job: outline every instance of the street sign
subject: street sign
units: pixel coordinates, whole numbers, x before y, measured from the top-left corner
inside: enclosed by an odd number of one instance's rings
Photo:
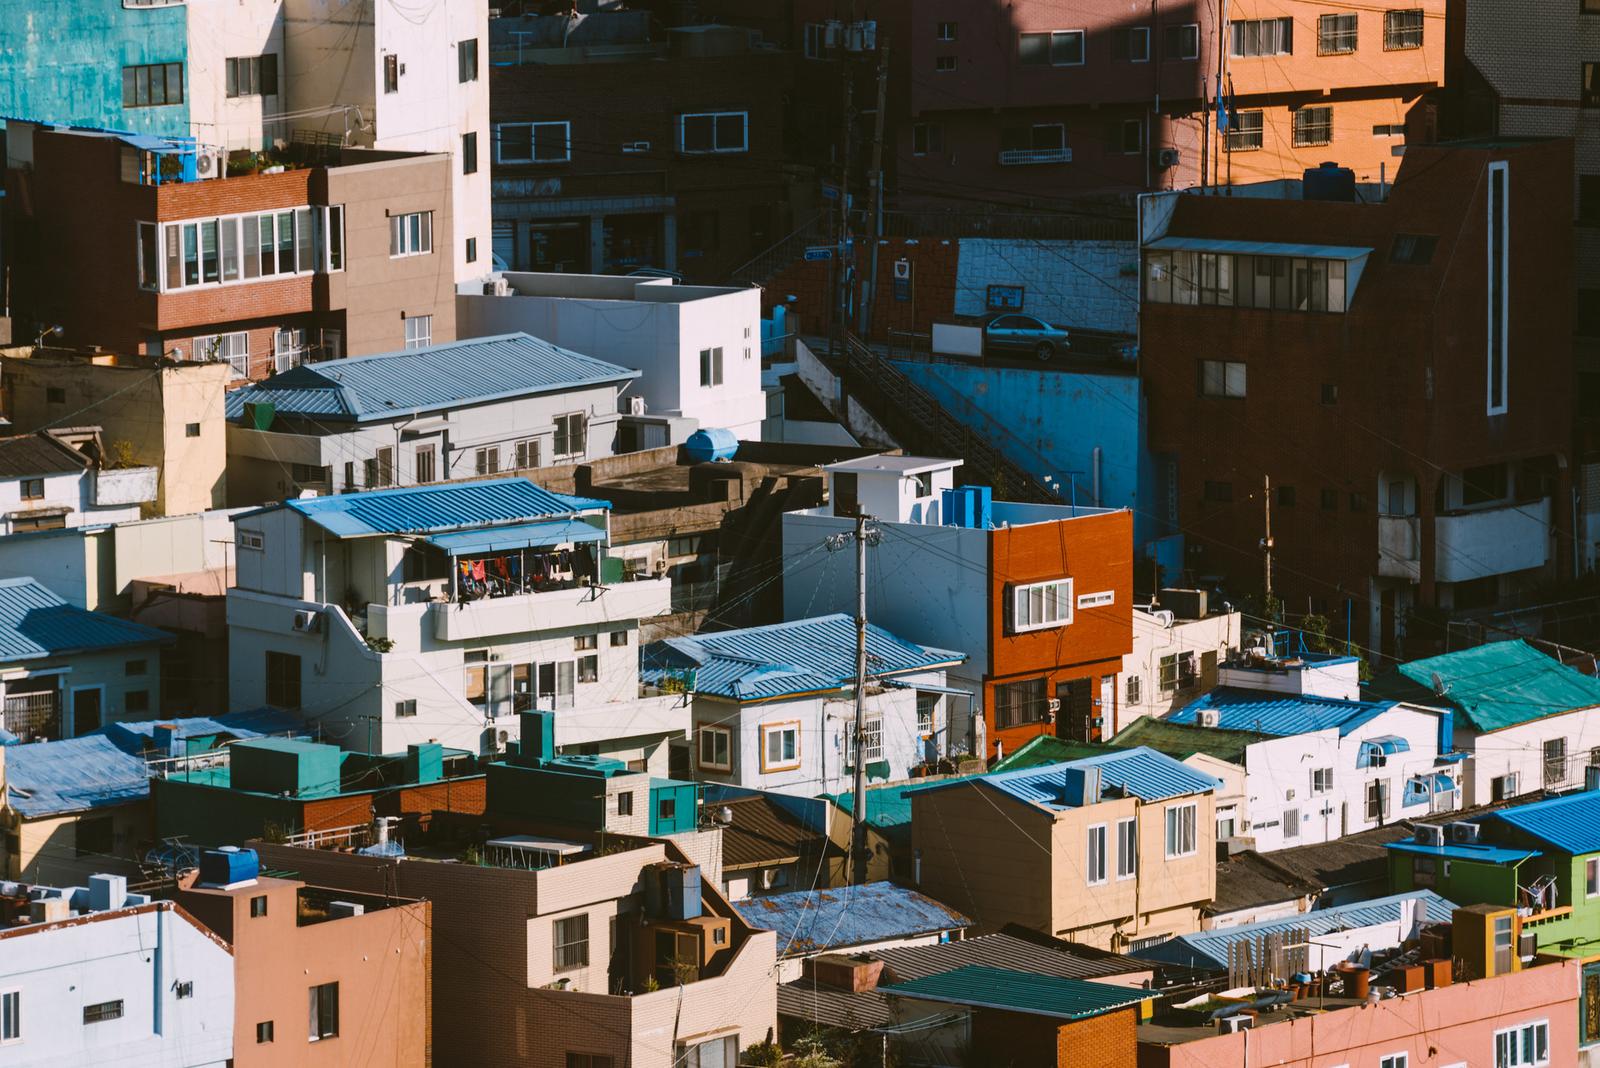
[[[833,259],[835,255],[835,249],[830,246],[812,246],[805,249],[803,257],[805,261],[825,261]]]

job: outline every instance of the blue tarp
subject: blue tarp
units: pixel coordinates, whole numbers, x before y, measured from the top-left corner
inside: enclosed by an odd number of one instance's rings
[[[427,541],[453,556],[486,554],[535,547],[546,547],[564,543],[600,542],[606,539],[606,531],[580,520],[554,520],[469,530],[429,536]]]

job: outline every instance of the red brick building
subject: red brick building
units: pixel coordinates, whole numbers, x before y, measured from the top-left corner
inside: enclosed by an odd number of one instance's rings
[[[447,156],[346,149],[225,177],[235,166],[184,141],[12,123],[9,128],[3,249],[21,339],[59,325],[58,344],[229,362],[240,379],[257,379],[305,360],[393,351],[414,344],[454,340],[454,287],[447,261],[451,246],[451,162]]]
[[[1275,183],[1222,196],[1177,195],[1146,205],[1140,359],[1149,408],[1149,444],[1173,491],[1163,506],[1187,537],[1189,570],[1259,604],[1263,586],[1264,478],[1272,480],[1273,590],[1291,612],[1319,612],[1383,655],[1424,653],[1442,632],[1441,621],[1534,603],[1541,588],[1572,574],[1571,142],[1507,139],[1410,148],[1390,190],[1363,184],[1318,201],[1316,184]]]

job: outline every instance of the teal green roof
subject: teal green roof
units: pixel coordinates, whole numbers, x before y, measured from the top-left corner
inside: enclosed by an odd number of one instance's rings
[[[1114,738],[1113,745],[1120,747],[1148,747],[1179,760],[1185,760],[1196,754],[1205,754],[1220,760],[1243,766],[1248,745],[1270,738],[1267,734],[1245,730],[1204,727],[1189,723],[1181,723],[1145,716],[1137,719]]]
[[[902,827],[909,829],[912,816],[910,794],[918,789],[981,777],[974,775],[901,783],[867,789],[865,819],[868,824],[883,830]],[[821,794],[846,813],[853,813],[853,793],[846,791],[835,794]]]
[[[1480,733],[1498,730],[1561,713],[1600,705],[1600,680],[1564,665],[1520,639],[1497,642],[1407,663],[1373,680],[1367,689],[1373,696],[1455,709]]]
[[[878,988],[881,993],[949,1003],[1075,1020],[1083,1019],[1130,1007],[1155,997],[1153,992],[1115,985],[1005,969],[970,965],[951,971]]]
[[[1078,742],[1047,735],[1041,735],[1024,744],[991,767],[990,771],[1009,771],[1065,762],[1103,754],[1113,750],[1113,746],[1087,742]]]

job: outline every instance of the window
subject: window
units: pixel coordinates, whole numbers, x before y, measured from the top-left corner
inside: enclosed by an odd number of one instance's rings
[[[132,659],[125,661],[124,673],[126,677],[131,677],[142,676],[148,673],[148,662],[144,659]]]
[[[700,386],[705,387],[720,386],[723,382],[723,350],[721,346],[713,348],[703,349],[699,352],[700,366]]]
[[[268,650],[265,654],[265,699],[267,704],[282,709],[292,710],[301,708],[301,665],[299,656]]]
[[[614,1068],[614,1062],[612,1057],[608,1055],[570,1052],[566,1052],[566,1068]]]
[[[1333,788],[1333,768],[1317,768],[1311,770],[1311,793],[1315,795],[1329,793]]]
[[[1488,227],[1488,365],[1487,412],[1490,416],[1507,412],[1509,263],[1508,192],[1509,162],[1496,161],[1489,164]]]
[[[589,962],[589,919],[587,915],[579,915],[555,920],[552,926],[553,968],[558,972],[587,966]]]
[[[394,54],[385,54],[383,58],[383,75],[384,93],[389,94],[398,92],[401,70],[398,56]]]
[[[88,1024],[115,1020],[123,1017],[123,1000],[115,1000],[85,1005],[82,1012],[83,1023]]]
[[[1582,78],[1580,90],[1580,106],[1584,108],[1600,108],[1600,63],[1586,62],[1582,64]]]
[[[1327,14],[1320,16],[1318,24],[1318,55],[1333,55],[1353,53],[1358,49],[1358,15],[1353,14]]]
[[[474,130],[461,135],[462,174],[466,175],[475,174],[478,168],[477,145],[477,135]]]
[[[465,83],[476,81],[479,77],[478,40],[474,38],[457,42],[458,74],[458,82]]]
[[[1107,827],[1104,823],[1087,827],[1087,848],[1085,874],[1086,884],[1090,886],[1104,884],[1107,880]]]
[[[621,791],[616,796],[616,814],[619,816],[631,816],[633,813],[633,795],[632,791]]]
[[[405,699],[394,702],[394,716],[397,718],[412,718],[416,716],[417,712],[417,703],[416,699]]]
[[[691,1045],[685,1043],[677,1048],[677,1056],[674,1061],[675,1068],[730,1068],[737,1063],[738,1045],[737,1035],[717,1038]]]
[[[1118,29],[1113,32],[1112,47],[1112,58],[1115,60],[1138,63],[1147,62],[1150,57],[1150,31],[1148,27],[1141,26]]]
[[[1068,578],[1013,587],[1011,600],[1012,614],[1012,634],[1072,624],[1073,611],[1072,594],[1073,579]]]
[[[678,537],[668,539],[666,552],[669,557],[676,558],[698,556],[701,550],[701,545],[699,537]]]
[[[823,58],[827,49],[827,37],[826,26],[821,23],[809,23],[804,26],[803,54],[806,59],[818,59]]]
[[[1143,149],[1143,122],[1139,119],[1128,119],[1121,122],[1121,149],[1123,154],[1131,155],[1140,153]]]
[[[114,825],[111,816],[101,816],[81,819],[74,824],[74,844],[76,856],[109,856],[114,848]]]
[[[625,630],[610,631],[609,640],[610,647],[625,647],[629,645],[629,632]]]
[[[474,452],[474,472],[479,475],[498,473],[500,465],[500,451],[498,446],[478,447]]]
[[[431,333],[432,314],[426,315],[408,316],[404,322],[405,338],[404,349],[415,349],[425,347],[432,344]]]
[[[250,918],[260,918],[268,915],[268,899],[267,895],[257,895],[250,898]]]
[[[1387,780],[1375,779],[1368,783],[1366,789],[1366,820],[1374,822],[1381,822],[1386,819],[1389,811],[1389,784]]]
[[[1592,898],[1600,895],[1600,858],[1591,857],[1585,863],[1586,878],[1585,883],[1586,888],[1585,893],[1586,897]]]
[[[477,261],[477,237],[468,237],[465,243],[465,258],[466,262],[472,263]]]
[[[1137,823],[1134,817],[1117,821],[1117,878],[1121,880],[1135,877],[1137,873]]]
[[[1414,49],[1422,47],[1424,35],[1424,12],[1420,9],[1389,11],[1384,14],[1384,50]]]
[[[1164,656],[1159,660],[1160,686],[1162,693],[1170,693],[1180,689],[1186,689],[1192,686],[1196,679],[1196,672],[1193,653],[1183,653]]]
[[[1230,362],[1210,360],[1201,360],[1200,365],[1200,392],[1201,396],[1243,398],[1246,394],[1246,365],[1241,362]]]
[[[1430,262],[1435,250],[1438,238],[1432,235],[1403,234],[1395,234],[1389,258],[1391,263],[1410,265],[1425,265]]]
[[[1197,837],[1197,804],[1191,803],[1169,806],[1166,810],[1165,854],[1167,858],[1176,858],[1195,854],[1198,848]]]
[[[187,438],[199,438],[202,434],[202,425],[199,423],[185,423],[185,434]]]
[[[588,655],[577,658],[577,681],[581,683],[593,683],[598,681],[598,657],[594,655]]]
[[[257,1044],[265,1044],[274,1042],[274,1021],[265,1021],[263,1022],[258,1022],[255,1029]]]
[[[917,123],[912,125],[912,150],[914,155],[923,155],[939,153],[943,151],[942,144],[942,126],[937,123]]]
[[[156,223],[146,222],[136,223],[137,232],[139,275],[139,288],[151,290],[158,289],[160,282],[159,227]]]
[[[337,1037],[339,1030],[339,985],[336,981],[310,987],[308,991],[309,1015],[308,1039],[313,1042]]]
[[[1165,27],[1163,35],[1163,57],[1169,60],[1194,60],[1198,58],[1199,27],[1197,23]]]
[[[1003,165],[1030,164],[1068,161],[1071,157],[1066,142],[1065,125],[1060,123],[1042,123],[1029,126],[1008,127],[1001,130],[999,162]]]
[[[425,254],[432,252],[432,230],[433,212],[427,211],[390,216],[390,257],[398,257]]]
[[[1142,680],[1140,676],[1128,676],[1126,680],[1126,692],[1125,703],[1131,706],[1140,704],[1142,700]]]
[[[1032,723],[1045,722],[1049,716],[1046,678],[1042,677],[995,685],[995,719],[997,727],[1002,729]]]
[[[276,95],[278,91],[277,57],[274,53],[260,56],[231,58],[225,60],[225,91],[228,98]]]
[[[1297,147],[1324,145],[1331,143],[1332,135],[1332,108],[1328,106],[1301,107],[1293,111],[1293,144]]]
[[[1403,123],[1375,124],[1372,130],[1374,137],[1404,137],[1406,132],[1406,125]]]
[[[1548,787],[1563,784],[1567,777],[1567,738],[1546,739],[1543,744],[1543,785]]]
[[[1023,33],[1019,35],[1019,61],[1024,65],[1070,66],[1084,64],[1084,30],[1061,30],[1038,33]]]
[[[1491,801],[1498,801],[1513,798],[1520,794],[1519,774],[1514,772],[1491,779]]]
[[[935,57],[935,72],[952,72],[956,69],[957,61],[955,56],[951,55],[941,55]]]
[[[1523,1068],[1550,1064],[1548,1022],[1540,1021],[1495,1032],[1495,1068]]]
[[[430,444],[418,446],[414,451],[414,481],[418,484],[431,483],[437,479],[437,449],[435,445]]]
[[[515,443],[515,464],[517,469],[537,468],[540,464],[540,446],[537,439],[526,439]]]
[[[1337,404],[1339,394],[1337,384],[1323,383],[1320,388],[1320,403],[1326,406],[1333,406]]]
[[[565,162],[570,160],[570,123],[564,122],[507,123],[497,124],[497,161],[503,163],[544,163]]]
[[[555,428],[553,450],[555,455],[559,457],[581,456],[586,453],[587,421],[587,414],[579,412],[557,416],[554,422]]]
[[[42,500],[45,495],[45,480],[41,478],[28,478],[21,480],[21,499],[26,500]]]
[[[1387,1055],[1381,1058],[1379,1063],[1381,1068],[1409,1068],[1408,1062],[1409,1060],[1408,1054],[1403,1052]]]
[[[676,811],[676,803],[674,798],[668,797],[663,797],[658,799],[657,810],[657,819],[663,821],[675,819]]]
[[[1353,512],[1362,512],[1366,510],[1367,506],[1367,501],[1366,494],[1359,492],[1351,492],[1349,495],[1349,509]]]
[[[799,726],[796,722],[779,724],[763,724],[760,728],[762,748],[762,771],[782,770],[799,766],[798,748]]]
[[[957,32],[958,26],[956,22],[940,22],[936,24],[936,33],[935,38],[939,41],[955,41],[957,38]]]
[[[727,153],[742,153],[748,150],[748,115],[744,112],[722,112],[716,113],[684,114],[679,117],[679,151],[686,154]]]
[[[1263,147],[1264,120],[1262,110],[1233,112],[1229,117],[1227,132],[1227,147],[1229,151],[1247,151],[1258,150]]]
[[[1230,23],[1230,55],[1239,58],[1284,55],[1292,54],[1293,19],[1289,17],[1280,18],[1235,20]]]
[[[126,66],[122,67],[122,103],[124,108],[163,106],[183,103],[183,66],[180,62],[148,65]]]
[[[145,690],[132,690],[126,692],[124,696],[124,711],[129,714],[147,713],[149,709],[149,692]]]
[[[18,1042],[22,1037],[20,1014],[20,990],[9,990],[0,993],[0,1044]]]
[[[1203,485],[1202,500],[1213,503],[1230,503],[1233,499],[1233,490],[1232,483],[1227,481],[1206,480]]]

